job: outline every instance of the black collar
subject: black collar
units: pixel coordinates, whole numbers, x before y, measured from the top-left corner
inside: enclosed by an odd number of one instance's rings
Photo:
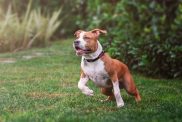
[[[84,57],[84,61],[85,60],[88,62],[94,62],[100,58],[104,55],[104,51],[102,51],[99,55],[99,56],[94,59],[85,59]]]

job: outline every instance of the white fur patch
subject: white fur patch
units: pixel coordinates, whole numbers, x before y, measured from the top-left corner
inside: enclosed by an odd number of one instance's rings
[[[86,44],[85,39],[84,41],[84,36],[85,32],[81,32],[80,35],[81,36],[77,39],[80,41],[80,47],[84,49]]]
[[[98,61],[92,62],[88,62],[84,61],[84,58],[82,58],[81,66],[83,71],[84,71],[84,72],[89,78],[90,79],[99,87],[110,87],[109,83],[108,85],[109,76],[105,69],[104,62],[100,59],[96,60]]]
[[[124,106],[124,102],[121,96],[119,86],[119,81],[116,81],[114,82],[113,83],[114,95],[116,100],[117,106],[118,108]]]
[[[78,83],[78,87],[82,92],[84,94],[89,96],[93,96],[93,90],[89,89],[86,85],[86,83],[87,83],[89,79],[86,77],[84,78],[80,78],[79,82]]]
[[[110,87],[110,85],[108,85],[109,76],[105,69],[105,67],[104,62],[100,59],[99,59],[96,61],[92,62],[88,62],[83,59],[93,59],[99,56],[99,55],[102,51],[102,47],[100,43],[98,42],[100,41],[97,41],[98,47],[96,51],[95,52],[88,55],[86,55],[82,56],[81,67],[84,72],[88,77],[90,79],[98,86],[101,87]]]

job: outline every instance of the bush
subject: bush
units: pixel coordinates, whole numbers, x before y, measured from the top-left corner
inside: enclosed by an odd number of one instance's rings
[[[108,37],[102,40],[105,47],[108,52],[114,57],[118,58],[122,60],[129,65],[133,69],[145,73],[149,75],[162,76],[170,78],[173,77],[181,77],[182,75],[182,37],[182,2],[178,0],[167,0],[169,1],[161,0],[157,0],[153,1],[147,0],[129,0],[131,1],[125,0],[119,1],[115,0],[109,1],[104,1],[95,0],[87,3],[88,18],[85,23],[82,27],[86,27],[86,25],[91,25],[87,28],[101,27],[107,29],[109,34]]]
[[[41,12],[42,16],[44,16],[48,14],[58,10],[61,8],[62,11],[61,12],[59,18],[60,20],[64,21],[64,24],[61,24],[58,31],[56,31],[55,36],[58,37],[70,37],[70,34],[74,33],[77,27],[76,20],[79,19],[84,19],[84,16],[87,14],[85,10],[87,1],[83,0],[33,0],[31,9],[32,7],[33,9],[40,8],[41,8]],[[28,4],[30,0],[23,0],[23,2],[20,0],[0,0],[0,7],[3,8],[3,9],[5,12],[10,4],[12,5],[12,12],[18,13],[16,14],[19,16],[20,16],[24,15]]]
[[[29,48],[32,46],[42,46],[47,45],[54,33],[58,28],[61,23],[58,19],[59,16],[61,11],[56,11],[51,15],[42,15],[40,9],[32,10],[31,7],[31,2],[30,2],[27,8],[25,15],[24,15],[21,17],[19,17],[16,13],[12,13],[11,7],[10,5],[7,12],[5,15],[1,13],[2,18],[0,20],[0,52],[11,51],[17,51],[23,49]]]

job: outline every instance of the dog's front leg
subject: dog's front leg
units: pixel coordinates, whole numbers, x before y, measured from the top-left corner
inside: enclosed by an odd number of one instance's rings
[[[89,89],[86,85],[89,79],[86,75],[85,77],[81,77],[78,83],[78,87],[82,92],[84,94],[89,96],[93,96],[93,90]]]

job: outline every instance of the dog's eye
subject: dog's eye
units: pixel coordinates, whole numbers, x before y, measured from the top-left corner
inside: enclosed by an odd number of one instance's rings
[[[91,38],[87,37],[84,37],[85,40],[89,40]]]

